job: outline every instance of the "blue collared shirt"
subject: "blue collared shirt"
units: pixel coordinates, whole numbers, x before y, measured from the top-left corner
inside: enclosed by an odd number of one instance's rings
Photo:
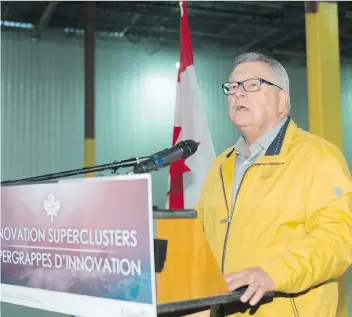
[[[234,146],[234,149],[237,154],[235,163],[235,167],[233,187],[233,191],[232,208],[233,208],[236,201],[237,196],[240,185],[245,173],[249,167],[253,165],[258,159],[260,157],[265,154],[270,145],[278,134],[283,125],[285,124],[289,117],[285,117],[274,126],[274,128],[269,131],[258,139],[255,143],[251,144],[249,148],[249,153],[246,149],[244,137],[241,136]]]

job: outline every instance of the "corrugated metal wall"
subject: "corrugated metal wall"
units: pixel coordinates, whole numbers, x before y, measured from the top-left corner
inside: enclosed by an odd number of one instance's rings
[[[2,171],[1,180],[14,179],[78,168],[83,166],[84,117],[84,82],[83,41],[75,39],[55,39],[33,42],[28,36],[15,33],[2,33],[1,58],[1,111],[1,155]],[[110,44],[98,42],[96,56],[96,164],[102,164],[137,156],[146,156],[171,145],[178,55],[178,50],[162,50],[150,56],[142,46],[125,42]],[[215,149],[218,154],[237,139],[239,133],[229,124],[226,99],[221,90],[221,83],[226,80],[232,67],[232,56],[212,52],[195,50],[195,66],[211,133]],[[308,129],[307,104],[306,70],[294,64],[285,65],[291,78],[292,106],[292,118],[304,129]],[[342,65],[342,95],[343,111],[344,151],[352,169],[352,142],[348,141],[352,136],[352,67],[347,65]],[[167,181],[167,168],[153,174],[153,202],[160,207],[164,205]],[[19,314],[9,313],[6,316],[14,316]],[[33,310],[31,315],[36,316],[37,312]]]
[[[343,136],[344,153],[349,165],[352,172],[352,63],[348,64],[344,63],[346,64],[342,64],[341,71],[341,78],[342,92],[341,96],[342,108]],[[351,303],[351,317],[352,315],[352,301]],[[352,279],[351,284],[352,286]]]
[[[57,42],[53,41],[33,42],[29,37],[16,34],[2,33],[1,39],[1,154],[2,180],[28,177],[82,166],[83,160],[83,134],[84,96],[83,49],[78,43],[63,41]]]
[[[34,42],[26,35],[21,36],[17,33],[3,33],[2,38],[2,152],[2,179],[12,179],[83,167],[83,127],[84,101],[83,44],[81,39],[56,39]],[[150,56],[143,46],[126,42],[114,43],[98,42],[96,61],[96,163],[102,164],[135,156],[144,156],[166,147],[170,146],[173,121],[178,54],[178,50],[162,50]],[[211,133],[217,154],[238,138],[238,132],[231,126],[227,116],[227,101],[221,90],[221,83],[227,79],[232,66],[232,56],[223,54],[196,50],[195,55],[195,66]],[[308,129],[306,76],[304,67],[290,64],[286,66],[290,76],[293,108],[292,116],[302,128]],[[348,127],[352,122],[350,113],[352,96],[348,86],[351,80],[348,75],[352,72],[343,68],[342,78],[344,113],[344,134],[351,133]],[[168,169],[153,174],[154,202],[162,207],[165,199]],[[345,137],[345,152],[352,164],[352,146]],[[25,162],[21,156],[24,152],[26,156]]]
[[[2,95],[2,180],[18,178],[83,167],[84,87],[83,40],[58,38],[34,43],[28,36],[15,33],[2,33]],[[127,42],[114,43],[98,42],[96,60],[96,163],[101,164],[136,156],[145,156],[170,146],[173,121],[178,54],[178,50],[162,50],[152,55],[147,54],[144,46]],[[221,83],[227,79],[232,66],[232,56],[204,51],[195,51],[195,65],[202,96],[215,149],[218,154],[237,139],[238,133],[230,124],[227,115],[227,101],[221,90]],[[308,129],[306,74],[305,68],[292,64],[285,64],[291,79],[292,115],[295,121],[304,129]],[[342,65],[342,92],[345,153],[352,167],[352,143],[348,141],[352,133],[352,111],[351,66]],[[153,174],[154,202],[160,206],[164,205],[168,169]],[[21,155],[25,155],[25,161]]]
[[[352,112],[352,64],[343,64],[341,70],[342,96],[341,94],[342,110],[343,134],[343,139],[344,153],[347,160],[349,164],[350,170],[352,171]],[[352,268],[350,268],[349,273],[349,316],[352,317]]]

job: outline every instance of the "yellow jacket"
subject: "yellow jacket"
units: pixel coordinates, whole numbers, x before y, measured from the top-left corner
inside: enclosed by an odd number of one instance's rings
[[[265,154],[246,173],[239,190],[231,223],[220,221],[228,217],[226,203],[231,209],[233,177],[236,153],[232,147],[223,152],[214,162],[206,179],[197,208],[208,243],[224,273],[232,272],[251,267],[259,266],[267,272],[275,282],[276,291],[291,295],[276,297],[269,303],[260,305],[254,316],[259,317],[335,317],[338,301],[338,284],[336,279],[348,269],[352,262],[352,184],[349,169],[340,151],[334,145],[297,127],[291,119],[284,127],[285,132],[278,135]],[[251,316],[249,307],[244,313],[237,313],[233,316]]]

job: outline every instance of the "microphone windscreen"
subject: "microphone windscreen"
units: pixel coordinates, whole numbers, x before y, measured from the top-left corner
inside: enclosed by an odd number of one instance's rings
[[[193,140],[185,140],[187,141],[183,141],[185,145],[183,147],[184,154],[183,155],[184,158],[187,158],[192,155],[196,152],[198,148],[198,144]]]

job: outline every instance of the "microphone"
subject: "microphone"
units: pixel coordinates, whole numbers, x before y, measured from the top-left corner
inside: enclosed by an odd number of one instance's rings
[[[133,174],[148,173],[154,171],[156,171],[168,166],[173,162],[185,158],[187,158],[192,155],[197,151],[198,147],[197,143],[192,140],[185,140],[187,141],[182,141],[177,144],[172,148],[163,150],[154,154],[148,159],[140,163],[135,165],[133,170]]]

